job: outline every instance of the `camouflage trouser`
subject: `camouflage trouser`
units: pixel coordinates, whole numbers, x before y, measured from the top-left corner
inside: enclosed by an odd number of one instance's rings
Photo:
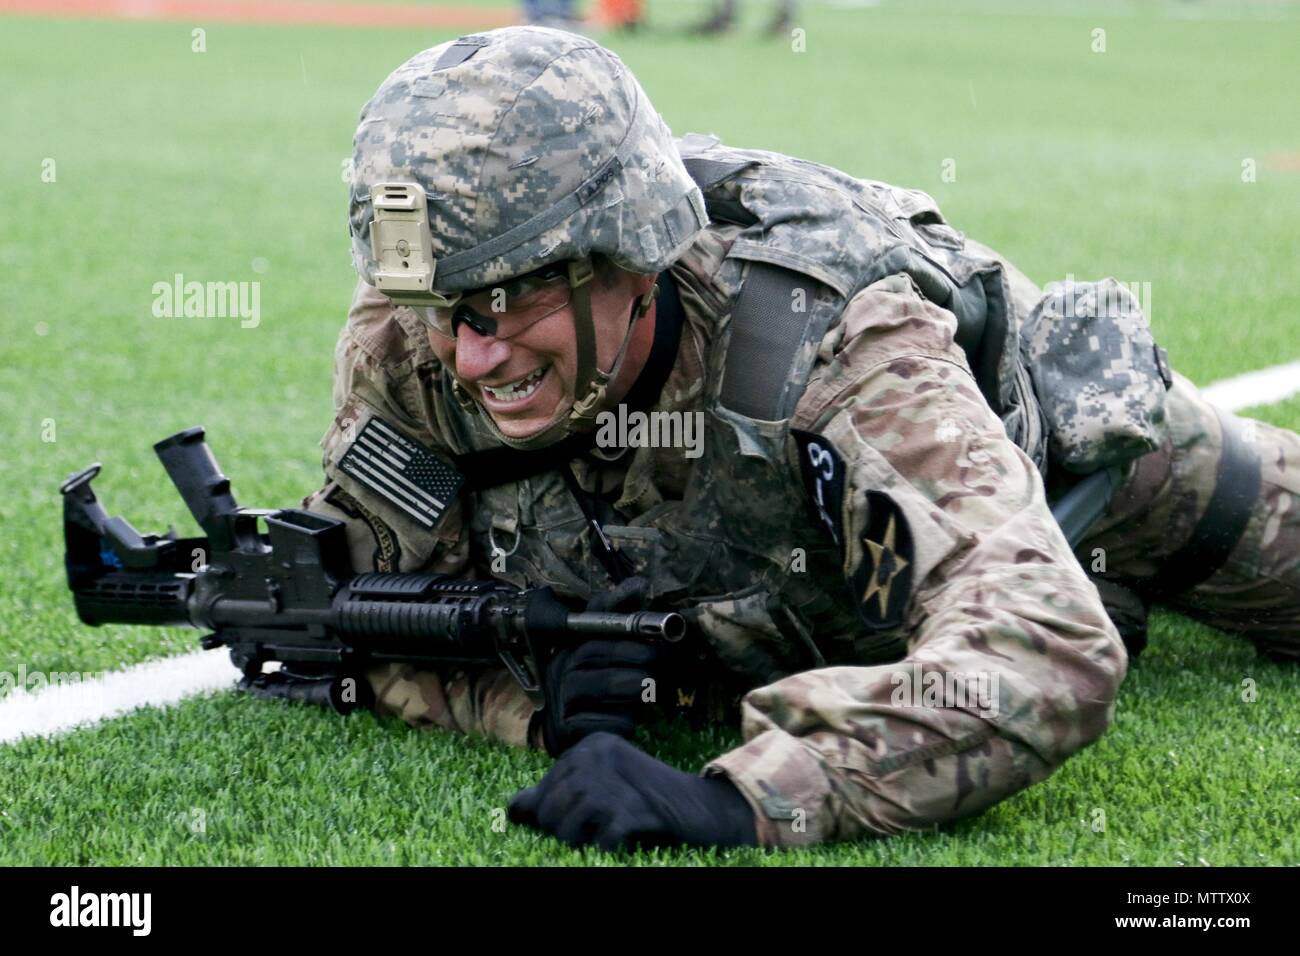
[[[1145,618],[1144,601],[1116,581],[1132,584],[1165,569],[1183,547],[1208,507],[1224,445],[1218,414],[1187,380],[1177,375],[1167,403],[1169,436],[1163,447],[1134,463],[1107,511],[1076,550],[1077,557],[1093,577],[1112,617],[1121,629]],[[1300,434],[1222,412],[1236,427],[1244,443],[1260,455],[1261,487],[1243,534],[1218,570],[1188,591],[1158,597],[1157,601],[1214,627],[1246,636],[1268,655],[1300,661]],[[1097,575],[1099,558],[1104,561],[1104,575]]]
[[[399,717],[410,726],[422,729],[437,728],[465,734],[486,736],[516,746],[544,749],[540,719],[534,723],[535,708],[508,671],[501,667],[466,670],[451,667],[443,671],[416,668],[412,665],[392,663],[371,669],[367,675],[378,713]],[[733,680],[711,680],[703,675],[676,671],[665,683],[666,704],[655,711],[662,715],[683,715],[695,725],[738,721],[740,697],[745,689]]]
[[[470,670],[448,667],[445,671],[417,670],[413,665],[392,663],[372,669],[367,676],[375,697],[375,709],[380,713],[398,716],[411,726],[419,728],[438,728],[461,733],[487,736],[517,746],[531,746],[541,750],[540,727],[531,727],[534,710],[531,702],[508,671],[501,667]]]

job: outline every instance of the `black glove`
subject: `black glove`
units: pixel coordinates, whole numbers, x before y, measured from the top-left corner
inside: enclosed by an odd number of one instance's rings
[[[509,804],[509,820],[547,832],[573,846],[593,845],[607,851],[636,846],[757,846],[755,817],[747,801],[732,783],[723,777],[701,778],[679,771],[647,755],[632,744],[611,734],[597,733],[587,737],[563,755],[537,785],[518,792]]]
[[[1089,573],[1089,578],[1097,588],[1105,610],[1121,636],[1130,659],[1136,659],[1146,647],[1148,619],[1151,603],[1149,598],[1124,583]]]
[[[545,663],[543,685],[545,705],[538,717],[542,724],[544,746],[549,754],[557,757],[588,734],[603,731],[626,737],[632,734],[636,718],[649,712],[642,696],[657,658],[657,650],[648,643],[629,640],[592,640],[558,650]],[[647,584],[644,578],[631,577],[612,590],[595,594],[588,603],[586,610],[628,612],[643,609]]]
[[[634,575],[623,580],[612,589],[594,593],[587,603],[586,610],[593,611],[628,613],[645,609],[649,587],[648,579],[640,575]]]
[[[559,650],[547,663],[544,680],[544,707],[537,716],[542,723],[543,741],[548,753],[556,758],[587,735],[602,731],[626,737],[632,734],[636,718],[649,710],[641,698],[656,658],[656,650],[648,643],[626,640],[593,640]]]

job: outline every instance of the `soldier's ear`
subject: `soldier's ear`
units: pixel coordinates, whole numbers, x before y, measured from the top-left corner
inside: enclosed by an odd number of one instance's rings
[[[651,274],[636,274],[637,281],[634,288],[635,295],[639,297],[645,295],[655,284],[658,277],[657,273]]]
[[[603,255],[593,255],[593,267],[597,283],[604,289],[612,289],[622,283],[631,295],[638,297],[643,296],[657,280],[657,273],[644,274],[631,272],[622,268]]]
[[[623,272],[624,282],[624,287],[630,297],[641,299],[651,292],[657,280],[657,274],[644,274]]]

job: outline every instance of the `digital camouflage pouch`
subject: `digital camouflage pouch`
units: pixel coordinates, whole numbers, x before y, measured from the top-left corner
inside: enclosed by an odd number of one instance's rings
[[[1110,277],[1098,282],[1069,282],[1050,285],[1022,328],[1021,346],[1049,427],[1051,459],[1066,470],[1084,474],[1127,462],[1159,447],[1166,391],[1173,383],[1165,351],[1155,344],[1146,318],[1130,290]]]

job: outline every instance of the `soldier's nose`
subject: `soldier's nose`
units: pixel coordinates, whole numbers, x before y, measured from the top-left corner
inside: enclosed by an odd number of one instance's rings
[[[457,377],[463,381],[473,382],[488,375],[495,369],[508,360],[511,354],[511,345],[493,336],[483,336],[474,331],[468,323],[460,323],[457,332],[455,361]]]

